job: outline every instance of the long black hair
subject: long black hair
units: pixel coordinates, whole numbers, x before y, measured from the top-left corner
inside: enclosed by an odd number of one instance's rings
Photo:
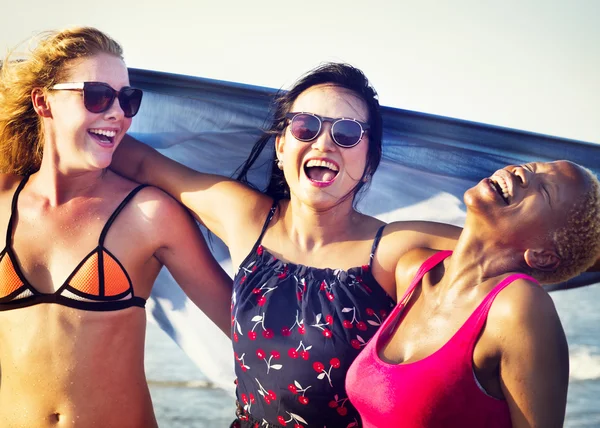
[[[283,133],[288,123],[286,116],[291,110],[293,104],[299,95],[308,89],[316,85],[329,84],[350,90],[360,97],[367,104],[369,129],[369,144],[365,169],[356,186],[346,195],[355,199],[360,190],[364,190],[369,177],[375,172],[380,163],[382,150],[382,118],[377,94],[362,71],[357,68],[345,63],[324,63],[302,76],[289,91],[279,91],[274,98],[272,110],[273,114],[271,125],[255,143],[247,159],[237,171],[236,179],[252,186],[248,179],[248,174],[254,164],[271,139]],[[276,167],[273,162],[271,168],[271,175],[265,193],[276,200],[290,199],[290,190],[282,171]]]

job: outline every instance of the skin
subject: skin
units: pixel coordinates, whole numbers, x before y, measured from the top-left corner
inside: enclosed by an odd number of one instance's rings
[[[289,127],[276,140],[277,157],[283,162],[284,173],[291,190],[291,199],[279,203],[279,214],[271,222],[262,241],[263,246],[280,259],[319,268],[335,268],[346,269],[367,264],[372,243],[377,230],[384,223],[377,219],[354,211],[351,198],[342,199],[356,184],[365,167],[369,140],[367,132],[359,144],[351,148],[341,148],[334,143],[330,135],[330,123],[324,123],[322,133],[312,142],[300,142],[291,135]],[[138,182],[150,183],[164,190],[183,203],[199,220],[224,241],[229,248],[233,264],[237,267],[250,251],[259,235],[269,210],[273,202],[271,198],[238,182],[222,176],[207,174],[189,169],[125,135],[123,143],[116,153],[110,168]],[[460,232],[459,228],[444,224],[421,222],[398,222],[387,226],[373,261],[373,275],[391,297],[395,295],[395,268],[400,257],[414,247],[453,248]],[[368,122],[368,111],[364,102],[351,91],[332,85],[317,85],[306,90],[298,96],[291,110],[309,112],[328,117],[352,117],[364,122]],[[330,160],[338,164],[339,172],[333,184],[326,187],[314,186],[306,176],[303,166],[306,161],[314,158]]]
[[[84,311],[54,304],[39,304],[33,306],[0,312],[0,362],[2,366],[2,382],[0,390],[0,419],[3,427],[107,427],[150,427],[157,426],[144,373],[145,310],[138,307],[106,312]],[[104,169],[110,164],[115,149],[132,122],[124,116],[117,100],[105,113],[94,114],[86,111],[79,92],[34,89],[31,94],[34,107],[42,119],[45,139],[42,164],[38,172],[32,175],[20,195],[13,230],[13,247],[19,265],[28,282],[42,293],[54,293],[84,257],[97,246],[100,233],[109,216],[136,184]],[[212,257],[197,227],[189,215],[176,201],[157,189],[148,187],[139,192],[115,220],[103,244],[122,264],[130,276],[135,294],[145,299],[149,297],[153,283],[164,264],[184,290],[224,331],[228,331],[231,281]],[[106,53],[69,63],[64,82],[103,81],[117,89],[129,85],[127,70],[122,60]],[[13,194],[22,177],[3,174],[0,178],[0,227],[7,230]],[[113,144],[102,145],[88,133],[89,129],[112,129],[117,131]]]
[[[561,260],[544,237],[566,220],[565,214],[585,188],[581,172],[574,164],[564,161],[549,163],[533,163],[523,167],[509,166],[494,175],[506,178],[509,183],[510,203],[506,204],[485,179],[466,193],[467,217],[464,230],[452,255],[426,275],[409,300],[406,316],[380,351],[380,357],[387,362],[398,364],[419,361],[431,355],[445,344],[463,324],[490,291],[511,273],[524,272],[526,267],[542,270],[553,269]],[[487,321],[476,344],[473,355],[473,370],[478,380],[488,394],[508,402],[513,427],[562,427],[565,413],[569,370],[568,348],[565,335],[552,300],[542,287],[531,281],[518,279],[499,293],[491,307]],[[435,252],[425,249],[416,249],[403,256],[397,266],[397,298],[401,299],[420,265]]]

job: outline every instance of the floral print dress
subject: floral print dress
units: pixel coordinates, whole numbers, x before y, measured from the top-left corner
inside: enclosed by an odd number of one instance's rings
[[[254,248],[241,265],[235,277],[232,301],[232,335],[237,378],[238,426],[261,427],[306,427],[349,428],[362,426],[358,413],[348,400],[344,385],[348,368],[394,306],[394,302],[371,275],[371,263],[346,270],[316,268],[285,262],[274,257],[260,242],[278,206],[274,203]],[[379,242],[383,226],[376,233],[371,253],[371,260]]]

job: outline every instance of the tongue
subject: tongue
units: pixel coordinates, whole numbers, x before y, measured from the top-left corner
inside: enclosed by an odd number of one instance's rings
[[[332,181],[335,177],[337,173],[325,167],[308,167],[307,170],[307,175],[312,181],[327,182]]]
[[[112,140],[108,137],[104,135],[94,133],[90,132],[91,135],[95,138],[101,142],[106,143],[112,142],[110,141]]]

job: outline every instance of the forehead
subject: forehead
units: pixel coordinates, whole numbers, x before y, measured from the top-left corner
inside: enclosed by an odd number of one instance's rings
[[[107,83],[117,89],[121,88],[129,85],[128,70],[123,60],[117,56],[101,53],[96,55],[71,61],[65,68],[65,81],[74,82],[96,81]]]
[[[308,112],[323,116],[336,118],[341,117],[353,118],[365,122],[369,120],[366,102],[351,90],[330,84],[324,84],[311,87],[301,93],[294,102],[292,107],[292,111],[297,112]]]

